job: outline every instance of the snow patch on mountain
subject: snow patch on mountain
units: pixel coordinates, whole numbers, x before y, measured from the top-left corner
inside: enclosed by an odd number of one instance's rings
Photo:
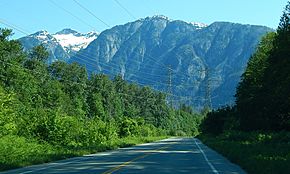
[[[67,52],[75,51],[75,52],[87,47],[89,43],[96,39],[98,35],[99,34],[95,32],[91,32],[84,34],[79,33],[70,29],[65,29],[60,32],[58,32],[52,35]],[[72,32],[67,32],[67,31],[71,31]]]
[[[89,43],[96,39],[97,38],[97,34],[90,37],[87,35],[85,35],[77,36],[71,33],[69,34],[57,34],[53,35],[59,43],[66,51],[70,52],[70,50],[76,51],[80,51],[79,50],[87,47]]]
[[[196,29],[200,29],[204,28],[208,26],[207,24],[198,22],[189,22],[190,24],[196,27]]]

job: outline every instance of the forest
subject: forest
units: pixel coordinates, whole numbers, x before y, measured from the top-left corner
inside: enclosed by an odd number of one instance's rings
[[[251,57],[249,61],[246,69],[237,88],[236,99],[235,105],[222,108],[210,112],[203,121],[201,125],[201,133],[200,138],[207,144],[223,154],[236,163],[240,164],[247,172],[258,174],[286,173],[290,171],[290,80],[290,1],[288,3],[281,18],[276,32],[269,33],[263,37],[255,52]]]
[[[49,55],[43,45],[36,46],[30,51],[24,51],[20,43],[16,40],[9,39],[13,30],[1,28],[0,33],[0,151],[0,170],[4,170],[39,163],[111,149],[161,139],[167,136],[192,136],[198,134],[198,126],[201,121],[201,116],[193,111],[191,107],[182,105],[177,109],[170,107],[166,99],[166,94],[152,89],[146,86],[140,86],[124,81],[119,75],[112,79],[103,74],[87,74],[86,68],[74,63],[69,64],[59,61],[49,64],[45,63]]]

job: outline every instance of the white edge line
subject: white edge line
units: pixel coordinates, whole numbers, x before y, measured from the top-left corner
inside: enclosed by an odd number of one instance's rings
[[[208,159],[206,155],[202,149],[200,147],[197,142],[195,138],[194,137],[194,141],[198,148],[201,152],[208,165],[209,165],[212,170],[213,173],[219,174],[219,173],[216,169]]]
[[[39,171],[55,167],[68,164],[78,161],[83,161],[81,160],[76,159],[76,160],[66,162],[62,163],[46,163],[51,165],[45,167],[33,169],[28,171],[22,172],[19,174],[24,174],[33,172],[38,171]],[[38,165],[42,165],[44,164],[40,164]],[[29,167],[31,167],[30,165]]]

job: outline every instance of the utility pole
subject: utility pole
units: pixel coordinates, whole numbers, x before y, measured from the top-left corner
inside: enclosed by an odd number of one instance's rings
[[[172,69],[170,64],[168,67],[168,85],[167,83],[168,87],[167,92],[168,93],[170,106],[173,107],[173,97],[172,82]]]

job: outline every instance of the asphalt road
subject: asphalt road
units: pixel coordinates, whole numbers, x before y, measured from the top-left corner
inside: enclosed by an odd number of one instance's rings
[[[88,155],[82,157],[78,157],[40,165],[36,165],[4,172],[3,173],[31,174],[40,173],[56,174],[57,173],[68,173],[72,174],[81,173],[87,174],[94,173],[94,174],[101,173],[147,173],[151,174],[156,173],[170,173],[174,174],[179,173],[204,174],[244,174],[245,172],[237,165],[233,164],[223,157],[203,144],[197,138],[172,138],[152,143],[149,143],[127,148],[121,148],[117,150]]]

